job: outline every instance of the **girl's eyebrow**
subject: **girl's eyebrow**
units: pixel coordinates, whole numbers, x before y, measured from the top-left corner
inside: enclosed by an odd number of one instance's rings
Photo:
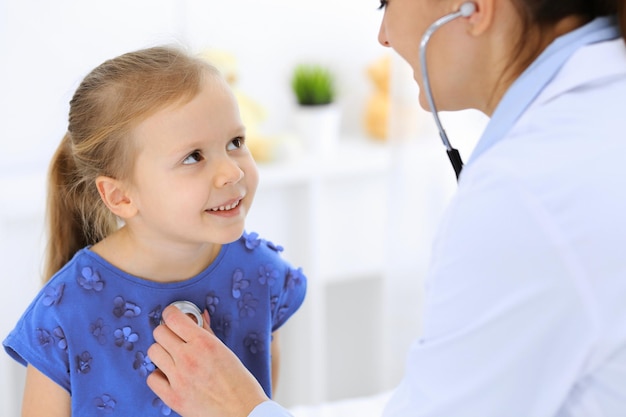
[[[182,143],[178,143],[170,149],[169,154],[175,155],[184,154],[194,150],[203,148],[203,142],[199,140],[192,140]]]
[[[193,139],[185,140],[184,138],[177,141],[176,145],[171,148],[168,154],[175,156],[182,155],[197,149],[201,149],[206,147],[207,140],[199,139]],[[224,137],[224,141],[229,141],[235,138],[245,136],[246,131],[246,127],[242,124],[235,127],[237,128],[232,129],[230,133]]]
[[[234,137],[241,136],[245,135],[246,131],[246,129],[245,125],[242,124],[240,125],[234,129],[233,128],[233,133],[230,135]]]

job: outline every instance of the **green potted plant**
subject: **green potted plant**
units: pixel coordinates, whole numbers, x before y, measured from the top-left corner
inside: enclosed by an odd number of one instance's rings
[[[326,67],[315,64],[298,64],[293,71],[291,81],[291,88],[297,103],[295,110],[294,118],[296,133],[306,150],[312,151],[316,154],[330,154],[334,148],[339,135],[340,119],[340,111],[336,103],[336,93],[335,78],[332,72]]]
[[[334,78],[331,72],[326,68],[318,65],[300,64],[294,69],[291,84],[294,94],[299,105],[305,106],[326,105],[334,102],[335,94]]]

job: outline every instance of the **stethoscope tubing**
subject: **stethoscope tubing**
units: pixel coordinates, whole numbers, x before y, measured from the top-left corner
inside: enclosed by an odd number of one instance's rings
[[[428,42],[435,31],[445,24],[455,19],[464,15],[462,11],[459,11],[443,16],[427,28],[421,39],[419,50],[419,54],[424,90],[429,106],[437,127],[441,139],[444,145],[455,172],[456,178],[458,179],[463,166],[463,162],[457,149],[453,148],[444,129],[439,117],[437,108],[434,100],[428,71],[426,53]]]

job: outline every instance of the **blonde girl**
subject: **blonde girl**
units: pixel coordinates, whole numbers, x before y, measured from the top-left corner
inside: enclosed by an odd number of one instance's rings
[[[254,374],[268,396],[272,393],[272,362],[277,366],[277,329],[300,307],[307,283],[300,269],[293,268],[279,256],[282,248],[243,230],[244,222],[253,200],[258,181],[257,167],[245,145],[245,129],[240,118],[237,103],[226,82],[213,67],[177,48],[157,47],[131,52],[105,62],[85,77],[70,102],[69,128],[51,162],[48,191],[48,243],[45,270],[46,284],[3,343],[9,355],[28,367],[23,406],[23,416],[141,415],[146,416],[178,415],[146,386],[146,377],[156,370],[146,351],[153,342],[152,331],[162,322],[161,311],[173,302],[186,300],[204,312],[204,319]],[[204,352],[195,359],[203,361]]]

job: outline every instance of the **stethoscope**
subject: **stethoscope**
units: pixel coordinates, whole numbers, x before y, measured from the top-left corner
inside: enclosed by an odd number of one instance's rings
[[[198,306],[193,303],[189,301],[184,300],[180,300],[169,304],[176,307],[182,312],[195,322],[199,327],[203,327],[203,322],[202,313]],[[161,324],[165,324],[164,320],[161,318]]]
[[[461,5],[458,11],[449,14],[442,17],[433,23],[426,31],[422,37],[420,44],[419,51],[420,62],[422,73],[424,88],[427,100],[441,138],[446,149],[446,151],[453,167],[457,180],[463,167],[463,162],[457,149],[453,148],[441,123],[433,97],[426,61],[426,48],[432,34],[443,25],[459,17],[468,17],[474,13],[476,9],[476,5],[471,2],[466,2]]]

